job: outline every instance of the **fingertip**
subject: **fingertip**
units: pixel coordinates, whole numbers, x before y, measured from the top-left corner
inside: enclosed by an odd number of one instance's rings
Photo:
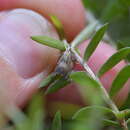
[[[56,1],[50,0],[33,0],[29,1],[25,0],[1,0],[0,3],[0,7],[1,11],[3,9],[22,8],[31,9],[40,13],[44,16],[48,18],[49,20],[49,14],[52,14],[57,16],[61,21],[64,27],[64,28],[68,41],[70,41],[84,28],[86,20],[85,19],[85,11],[83,6],[81,0],[54,0]]]
[[[57,59],[59,56],[59,51],[56,49],[51,48],[43,45],[41,45],[30,39],[30,36],[37,35],[44,35],[53,37],[57,39],[58,39],[58,36],[55,30],[51,24],[44,18],[40,15],[33,11],[25,9],[16,9],[14,10],[9,12],[7,16],[0,24],[0,29],[1,27],[0,33],[0,37],[2,44],[0,44],[0,48],[4,49],[7,56],[12,58],[10,59],[11,61],[14,65],[13,66],[17,71],[19,74],[25,78],[27,78],[36,74],[47,68],[49,66],[51,71],[54,66],[55,66]]]

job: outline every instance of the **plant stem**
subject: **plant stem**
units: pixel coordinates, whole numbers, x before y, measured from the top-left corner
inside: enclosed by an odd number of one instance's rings
[[[116,112],[115,116],[117,113],[121,113],[120,112],[117,106],[116,105],[111,99],[109,95],[104,87],[100,81],[100,80],[94,73],[91,69],[83,59],[76,51],[75,48],[79,43],[80,41],[84,40],[84,34],[83,32],[83,36],[81,32],[81,35],[79,34],[78,38],[75,39],[77,39],[76,42],[71,42],[74,44],[69,45],[66,40],[63,40],[64,43],[66,47],[66,50],[68,50],[73,54],[75,59],[83,66],[89,76],[91,77],[99,83],[101,92],[102,92],[103,97],[105,101],[113,111],[115,114]],[[118,119],[118,116],[117,119],[120,124],[124,130],[128,130],[127,124],[125,120],[126,119]]]
[[[94,73],[91,69],[84,61],[78,54],[75,50],[75,49],[71,47],[71,51],[74,55],[77,61],[83,66],[87,73],[88,74],[95,80],[100,84],[100,89],[103,95],[103,97],[105,101],[113,111],[115,113],[119,113],[120,112],[117,106],[116,105],[111,99],[105,88],[103,86],[99,79]],[[127,124],[125,120],[126,119],[121,120],[121,121],[118,119],[117,119],[121,126],[122,126],[123,130],[128,130]]]
[[[114,102],[113,102],[109,96],[109,95],[106,90],[103,86],[99,79],[94,73],[91,69],[84,61],[76,51],[73,46],[71,46],[66,42],[68,41],[64,40],[63,41],[66,47],[68,46],[69,47],[65,49],[69,49],[71,52],[72,54],[73,52],[73,56],[74,55],[76,60],[83,66],[86,71],[88,75],[98,82],[100,85],[101,91],[103,95],[103,97],[107,104],[112,108],[113,112],[118,113],[119,113],[119,111],[117,107]]]
[[[78,62],[83,66],[87,73],[88,74],[95,80],[98,81],[99,85],[100,83],[102,94],[103,92],[103,97],[104,99],[112,109],[115,113],[118,113],[119,111],[117,107],[113,101],[112,101],[107,92],[103,86],[99,79],[90,68],[83,60],[72,47],[71,50],[74,54]]]

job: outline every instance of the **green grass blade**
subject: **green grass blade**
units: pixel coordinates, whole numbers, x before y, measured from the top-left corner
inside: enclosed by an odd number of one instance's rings
[[[64,87],[71,82],[67,80],[63,77],[62,77],[60,78],[51,84],[46,91],[46,94],[49,94],[55,92]]]
[[[61,22],[58,18],[59,17],[53,16],[55,15],[50,15],[50,18],[57,31],[58,35],[59,33],[60,40],[63,40],[65,37],[65,35],[62,23]]]
[[[65,51],[65,47],[63,42],[60,41],[47,36],[32,36],[31,39],[37,42],[50,47],[58,49],[62,51]]]
[[[130,65],[128,65],[124,67],[118,74],[114,80],[112,84],[110,92],[110,96],[113,97],[124,85],[129,78],[130,76]]]
[[[81,85],[82,86],[87,86],[95,88],[99,88],[100,87],[99,83],[95,80],[94,80],[85,73],[87,72],[74,72],[70,74],[70,78],[73,80],[77,83]]]
[[[61,117],[61,113],[59,111],[57,112],[56,113],[52,123],[52,127],[51,130],[62,130],[62,126]]]
[[[109,113],[113,114],[112,110],[106,107],[100,106],[88,106],[83,108],[82,108],[73,115],[72,119],[77,120],[84,120],[88,117],[89,117],[90,112],[94,109],[98,110],[106,114]]]
[[[109,24],[105,24],[101,27],[100,28],[96,33],[90,42],[85,51],[84,56],[84,60],[87,61],[95,50],[103,37],[107,29],[108,25]]]
[[[109,70],[117,64],[122,60],[125,58],[126,58],[126,57],[130,52],[130,47],[125,47],[127,48],[123,48],[118,51],[114,54],[103,64],[98,73],[98,75],[99,77],[103,75],[103,74]]]

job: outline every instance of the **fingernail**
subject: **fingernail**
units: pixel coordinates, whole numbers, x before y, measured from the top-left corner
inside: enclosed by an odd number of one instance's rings
[[[14,65],[14,69],[24,78],[28,78],[33,76],[39,73],[44,70],[49,66],[50,66],[49,72],[50,71],[51,71],[54,66],[55,66],[57,59],[59,56],[59,51],[55,49],[42,45],[39,44],[35,42],[30,39],[30,36],[37,35],[45,35],[58,39],[58,36],[56,32],[53,27],[47,20],[37,13],[33,11],[24,9],[16,9],[7,13],[6,19],[2,20],[0,24],[0,29],[1,27],[0,34],[0,43],[1,41],[0,48],[4,50],[5,50],[6,55],[12,58],[9,58]]]

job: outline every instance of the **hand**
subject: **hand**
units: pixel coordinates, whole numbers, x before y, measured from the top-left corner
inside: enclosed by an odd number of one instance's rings
[[[6,2],[3,0],[0,3],[1,14],[0,17],[0,51],[1,49],[0,58],[0,68],[1,66],[0,73],[1,71],[0,80],[0,95],[3,94],[2,100],[6,100],[0,106],[4,106],[6,104],[10,102],[14,102],[19,105],[23,105],[36,91],[38,87],[40,82],[48,73],[52,71],[60,54],[58,50],[54,49],[44,46],[38,44],[30,39],[30,36],[35,35],[48,35],[53,37],[58,38],[57,34],[51,25],[47,21],[45,18],[43,18],[38,14],[28,10],[18,9],[12,11],[10,10],[2,12],[4,10],[16,8],[22,8],[31,9],[38,12],[42,15],[49,19],[48,14],[54,14],[62,21],[68,41],[70,41],[84,28],[85,24],[85,13],[80,1],[81,0],[65,0],[67,1],[59,0],[52,1],[50,0],[42,0],[34,1],[36,0],[28,1],[22,0],[20,1],[14,0]],[[70,85],[62,89],[56,93],[53,94],[48,97],[48,100],[52,102],[58,100],[73,103],[79,104],[83,104],[82,99],[76,95],[80,95],[78,90],[75,85]],[[89,61],[89,64],[92,68],[95,73],[106,60],[110,56],[116,51],[107,44],[103,43],[98,48],[94,54]],[[105,87],[108,89],[114,78],[119,70],[125,65],[124,61],[104,75],[101,79]],[[120,93],[118,97],[118,104],[120,104],[126,99],[128,92],[128,82]],[[80,46],[81,53],[83,53],[85,46],[88,42],[88,40]],[[75,67],[79,69],[79,67]]]
[[[79,0],[64,1],[64,0],[49,1],[41,0],[37,1],[33,0],[29,2],[27,1],[11,1],[5,2],[5,0],[1,0],[0,3],[0,10],[1,8],[0,16],[0,74],[1,72],[0,79],[0,95],[2,95],[0,99],[0,108],[4,107],[8,107],[9,103],[16,103],[22,106],[31,97],[33,93],[35,93],[38,87],[41,80],[48,75],[49,72],[54,68],[58,58],[60,54],[58,50],[41,45],[31,40],[31,35],[48,35],[55,38],[58,38],[58,36],[52,25],[47,21],[48,15],[51,14],[57,15],[63,23],[68,40],[73,39],[76,34],[83,28],[85,23],[84,10]],[[20,7],[34,10],[41,13],[40,15],[34,12],[30,10],[20,9],[11,10],[14,8],[18,8]],[[45,15],[44,19],[41,15]]]

